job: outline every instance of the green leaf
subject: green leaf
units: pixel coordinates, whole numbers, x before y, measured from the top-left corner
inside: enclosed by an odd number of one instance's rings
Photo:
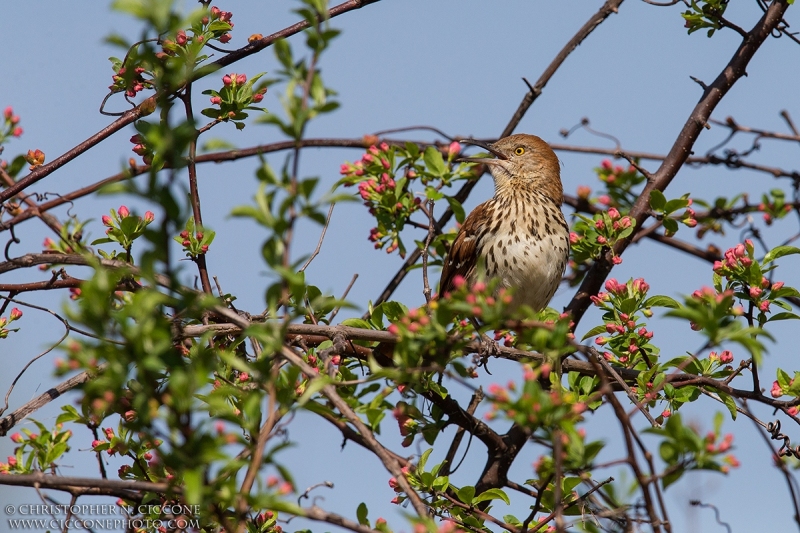
[[[202,502],[202,498],[204,482],[203,477],[203,472],[198,469],[194,469],[190,470],[184,470],[183,475],[183,495],[186,499],[186,502],[192,505],[197,505]]]
[[[369,526],[370,524],[368,518],[368,509],[365,503],[361,502],[357,508],[357,518],[358,522],[362,525]]]
[[[794,319],[800,319],[800,316],[794,313],[790,312],[781,312],[783,313],[778,313],[770,317],[767,321],[769,322],[781,320]]]
[[[458,200],[453,197],[445,196],[445,198],[449,204],[452,211],[458,223],[463,223],[465,216],[465,211],[462,205]]]
[[[649,298],[643,303],[643,307],[659,307],[674,308],[678,308],[681,306],[677,301],[670,297],[662,295],[657,295]]]
[[[666,204],[666,199],[664,195],[661,191],[653,189],[650,193],[650,205],[653,210],[659,212],[663,211]]]
[[[767,253],[764,257],[762,263],[765,264],[769,263],[781,257],[788,255],[796,254],[800,253],[800,248],[792,246],[778,246]]]
[[[476,497],[472,501],[472,505],[477,504],[483,501],[491,501],[489,500],[499,499],[503,501],[508,505],[510,505],[510,501],[508,497],[503,490],[496,488],[491,488],[482,493]]]
[[[457,490],[457,494],[461,502],[467,505],[471,505],[473,503],[473,499],[475,495],[475,486],[466,486]]]
[[[592,337],[604,332],[606,332],[606,326],[605,324],[601,324],[592,328],[582,337],[582,341],[590,337]]]
[[[725,393],[719,392],[718,395],[730,412],[732,419],[735,420],[737,416],[738,412],[737,411],[735,402],[731,396]]]
[[[671,218],[665,218],[662,220],[662,224],[667,231],[672,234],[677,233],[678,229],[678,222]]]
[[[442,153],[433,146],[429,146],[424,150],[423,159],[429,171],[436,176],[440,177],[448,171],[443,159]]]

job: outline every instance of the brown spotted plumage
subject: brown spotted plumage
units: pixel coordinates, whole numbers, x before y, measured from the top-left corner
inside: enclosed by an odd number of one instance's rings
[[[467,158],[461,159],[488,165],[495,182],[495,194],[493,198],[479,205],[467,216],[444,262],[440,284],[440,294],[453,290],[453,279],[459,275],[473,283],[479,271],[478,265],[482,261],[488,278],[499,278],[502,286],[514,289],[514,297],[510,307],[511,311],[524,304],[537,311],[547,306],[559,284],[568,260],[569,250],[569,230],[561,209],[563,198],[559,162],[555,154],[546,142],[534,135],[518,134],[501,139],[492,145],[474,141],[462,141],[488,150],[496,158]]]

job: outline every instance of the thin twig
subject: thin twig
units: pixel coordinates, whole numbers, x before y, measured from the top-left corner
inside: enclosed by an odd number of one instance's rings
[[[329,225],[335,204],[333,202],[330,207],[325,221],[316,247],[314,251],[305,263],[299,270],[299,272],[303,272],[317,256],[319,253]]]

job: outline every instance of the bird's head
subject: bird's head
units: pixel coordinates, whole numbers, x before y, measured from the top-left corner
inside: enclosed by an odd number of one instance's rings
[[[497,191],[502,192],[508,191],[516,187],[523,187],[539,190],[560,205],[563,200],[563,190],[561,182],[559,161],[556,155],[547,143],[537,136],[526,134],[515,134],[491,143],[474,140],[460,140],[461,143],[478,146],[486,150],[496,157],[488,158],[465,157],[457,160],[487,164],[494,178]]]

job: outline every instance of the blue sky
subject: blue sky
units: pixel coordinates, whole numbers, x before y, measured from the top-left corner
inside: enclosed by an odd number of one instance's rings
[[[380,130],[413,125],[432,125],[454,136],[493,137],[500,133],[527,90],[521,77],[534,81],[573,33],[601,6],[600,2],[438,0],[385,0],[333,20],[333,26],[344,31],[320,63],[326,84],[338,91],[342,109],[311,124],[308,137],[357,137]],[[741,39],[734,31],[720,31],[710,40],[701,31],[687,37],[679,7],[663,8],[628,0],[567,59],[516,130],[536,134],[550,142],[613,148],[610,142],[580,130],[566,141],[557,134],[588,116],[593,128],[617,136],[625,150],[666,153],[702,92],[691,76],[710,83],[728,61]],[[96,111],[111,82],[110,56],[123,54],[103,41],[111,32],[137,39],[141,29],[127,17],[111,11],[108,3],[79,8],[70,3],[19,3],[7,8],[0,24],[5,43],[0,58],[0,107],[13,106],[26,133],[6,146],[4,159],[40,147],[51,160],[111,122]],[[736,435],[735,446],[743,466],[727,477],[708,473],[692,474],[666,492],[672,521],[680,531],[717,531],[711,511],[689,508],[687,501],[696,498],[716,505],[735,531],[759,529],[767,521],[773,530],[789,530],[794,524],[786,487],[754,425],[744,418],[723,427]],[[238,308],[261,311],[266,277],[259,249],[264,234],[250,222],[228,217],[231,207],[249,202],[256,187],[254,159],[230,164],[201,166],[199,179],[206,224],[218,232],[208,263],[225,291],[238,295]],[[301,488],[329,479],[336,483],[319,505],[353,517],[358,502],[367,501],[372,517],[385,516],[398,531],[406,527],[389,501],[393,495],[381,465],[352,444],[339,452],[340,436],[322,422],[300,414],[289,430],[300,445],[284,454]],[[373,249],[367,238],[371,218],[359,203],[337,205],[321,254],[307,270],[310,282],[339,295],[356,272],[360,276],[349,297],[361,305],[376,297],[402,260]],[[747,73],[716,109],[714,118],[733,116],[743,125],[788,132],[779,112],[786,108],[800,123],[798,45],[785,38],[768,40],[751,63]],[[710,265],[646,240],[630,248],[612,274],[615,278],[645,277],[653,293],[677,297],[711,283]],[[131,154],[130,127],[62,168],[34,187],[37,193],[64,193],[116,173]],[[723,168],[685,169],[668,189],[668,198],[691,192],[693,197],[709,199],[747,191],[753,201],[771,187],[790,192],[790,182],[749,171],[734,172]],[[2,392],[27,361],[50,346],[62,332],[53,319],[28,309],[20,332],[1,342],[4,370],[0,383]],[[232,47],[244,46],[248,34],[270,34],[296,21],[291,0],[251,1],[217,3],[235,15]],[[302,155],[301,174],[320,176],[323,190],[334,185],[341,162],[361,157],[357,150],[309,149]],[[702,343],[683,322],[655,318],[655,341],[669,358],[697,349]],[[796,324],[781,322],[770,329],[776,339],[764,364],[762,383],[771,383],[776,365],[792,371]],[[593,171],[602,157],[559,152],[565,191],[573,194],[579,185],[599,186]],[[59,381],[50,376],[55,352],[37,361],[19,382],[11,399],[11,410]],[[89,230],[95,239],[102,233],[99,217],[123,201],[143,211],[154,206],[106,196],[77,200],[72,212],[95,221]],[[240,133],[221,125],[210,134],[243,147],[282,139],[275,130],[253,124]],[[765,141],[753,160],[772,166],[797,169],[798,145]],[[10,247],[11,256],[40,250],[48,229],[34,219],[16,229],[23,243]],[[586,430],[595,431],[610,443],[606,458],[617,457],[620,431],[614,419],[589,415]],[[272,52],[266,49],[229,69],[251,75],[278,68]],[[761,14],[755,2],[732,2],[726,17],[748,30]],[[704,432],[711,429],[712,414],[722,407],[703,399],[683,414]],[[482,447],[475,443],[454,482],[468,485],[482,468]],[[412,306],[423,302],[421,274],[415,270],[394,296]],[[736,229],[698,241],[685,229],[679,236],[703,247],[713,243],[722,250],[740,241]],[[320,227],[302,224],[297,235],[297,254],[309,253],[316,245]],[[787,218],[770,228],[766,238],[772,247],[797,231],[797,221]],[[85,473],[96,467],[89,454],[76,454],[66,463],[65,475]],[[38,503],[35,492],[0,486],[0,501]],[[517,367],[496,362],[484,384],[520,378]],[[61,310],[65,295],[38,292],[23,296],[26,301]],[[726,137],[724,128],[713,127],[702,134],[695,150],[700,155]],[[386,420],[382,438],[398,453],[419,453],[425,446],[401,450],[393,421]],[[787,258],[778,271],[778,278],[798,287],[797,259]],[[492,195],[491,179],[484,177],[465,206],[469,209]],[[537,455],[522,453],[513,475],[524,482]],[[49,274],[19,271],[3,276],[4,282],[45,279]],[[58,413],[57,401],[33,415],[49,425]],[[560,309],[571,299],[572,291],[563,287],[550,305]],[[596,324],[598,314],[589,312],[578,333]],[[515,499],[515,508],[497,512],[525,514],[526,505]],[[0,438],[0,458],[11,453],[11,442]],[[89,448],[88,433],[75,440],[74,449]],[[792,440],[800,440],[800,427],[785,425]],[[203,89],[220,84],[217,74],[200,83]],[[407,134],[411,139],[434,140],[423,131]],[[273,154],[267,160],[279,168],[285,155]],[[272,91],[263,102],[270,109],[278,106]],[[763,420],[772,419],[770,410],[754,408]],[[750,140],[736,140],[733,146],[744,151]],[[454,388],[458,398],[467,397],[470,391]],[[290,41],[299,51],[302,35]],[[647,422],[639,415],[636,427],[644,428]],[[621,474],[612,469],[600,477]]]

